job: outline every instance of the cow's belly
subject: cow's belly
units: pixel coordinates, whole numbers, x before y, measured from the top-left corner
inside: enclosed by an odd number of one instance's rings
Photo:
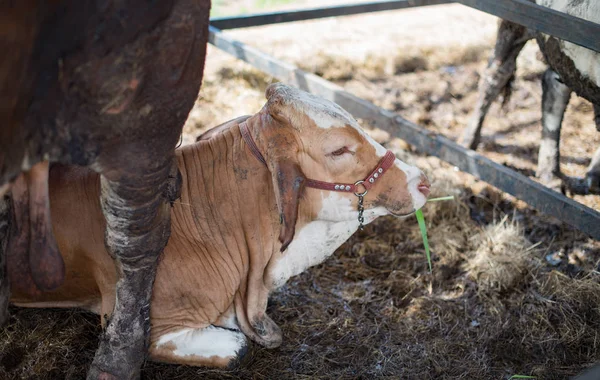
[[[575,66],[581,73],[585,77],[586,77],[598,87],[600,87],[600,53],[585,48],[567,41],[562,41],[562,52],[572,60]],[[571,0],[538,0],[537,3],[555,10],[561,12],[593,22],[600,24],[600,1],[594,0],[575,2]]]

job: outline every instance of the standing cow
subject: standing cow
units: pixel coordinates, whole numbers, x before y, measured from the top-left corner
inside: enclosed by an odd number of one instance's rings
[[[48,194],[48,163],[55,162],[90,167],[101,175],[101,204],[106,223],[104,237],[107,250],[116,259],[119,275],[114,309],[87,377],[95,379],[138,379],[149,341],[149,305],[158,257],[170,235],[170,202],[177,198],[179,174],[174,159],[174,150],[186,118],[196,99],[202,79],[208,33],[209,0],[7,0],[0,3],[0,47],[4,55],[0,64],[0,213],[0,236],[0,241],[9,241],[9,246],[0,247],[0,322],[6,321],[9,284],[16,291],[34,295],[57,288],[64,279],[64,265],[52,232]],[[10,191],[15,218],[8,219],[10,205],[3,195]]]
[[[472,149],[477,148],[484,119],[491,104],[503,89],[509,85],[516,71],[516,59],[522,48],[529,39],[535,37],[549,67],[542,77],[542,138],[539,151],[537,175],[543,182],[549,184],[555,177],[561,177],[559,163],[560,153],[559,149],[560,131],[564,113],[572,91],[591,102],[594,108],[596,128],[600,131],[600,53],[579,46],[541,33],[536,34],[517,24],[503,20],[499,26],[496,44],[493,56],[479,86],[479,98],[472,118],[461,139],[462,144]],[[569,1],[565,0],[537,0],[538,4],[593,22],[600,23],[600,1],[588,0]],[[592,193],[600,195],[600,147],[594,155],[583,179],[564,178],[567,186],[573,193],[584,194]]]

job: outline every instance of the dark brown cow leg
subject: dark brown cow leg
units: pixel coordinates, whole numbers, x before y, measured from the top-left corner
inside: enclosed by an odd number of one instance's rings
[[[586,177],[590,193],[596,194],[600,194],[600,146],[596,151],[587,170]],[[596,128],[600,133],[600,105],[594,104],[594,112]]]
[[[559,162],[560,154],[559,148],[560,144],[560,136],[561,126],[564,114],[571,95],[571,89],[562,83],[558,74],[548,68],[544,74],[542,80],[542,139],[539,150],[538,161],[537,176],[544,184],[550,184],[560,172]]]
[[[0,326],[4,325],[8,319],[8,307],[10,295],[10,291],[9,280],[7,274],[7,269],[6,264],[8,239],[10,228],[10,222],[11,218],[10,211],[10,204],[8,198],[0,196]]]
[[[146,356],[149,343],[150,317],[150,300],[156,270],[157,260],[167,242],[170,232],[170,208],[167,193],[168,178],[171,167],[172,157],[164,164],[157,163],[158,158],[150,153],[146,155],[127,149],[123,149],[133,153],[128,157],[117,157],[114,162],[126,162],[128,166],[125,170],[105,170],[101,178],[101,201],[107,224],[105,242],[108,250],[116,259],[120,277],[116,287],[116,300],[114,310],[102,335],[100,344],[87,379],[137,379],[140,375],[140,368]]]
[[[566,186],[571,193],[583,195],[592,194],[600,195],[600,146],[594,154],[590,164],[587,169],[586,176],[582,178],[564,178]],[[600,133],[600,106],[594,104],[595,121],[597,129]]]
[[[508,21],[503,20],[499,26],[496,43],[493,55],[490,60],[487,68],[479,83],[478,92],[479,95],[475,109],[468,125],[460,139],[461,145],[475,150],[480,141],[481,129],[486,115],[492,103],[506,86],[514,75],[516,68],[516,60],[520,52],[528,40],[535,36],[524,27]]]

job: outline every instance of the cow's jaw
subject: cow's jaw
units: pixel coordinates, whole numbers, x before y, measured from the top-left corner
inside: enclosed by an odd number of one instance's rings
[[[358,217],[358,212],[353,204],[351,199],[334,192],[322,192],[322,207],[316,219],[300,228],[292,242],[276,263],[271,271],[270,276],[273,280],[272,287],[277,288],[283,285],[291,277],[299,274],[308,268],[319,264],[333,254],[335,250],[345,242],[359,228]],[[379,216],[389,214],[383,206],[364,211],[365,224],[372,222]]]

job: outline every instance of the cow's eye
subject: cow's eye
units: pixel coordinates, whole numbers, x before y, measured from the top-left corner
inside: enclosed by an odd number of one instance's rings
[[[343,147],[339,149],[330,153],[333,156],[340,156],[344,154],[345,153],[349,152],[349,151],[347,147]]]

